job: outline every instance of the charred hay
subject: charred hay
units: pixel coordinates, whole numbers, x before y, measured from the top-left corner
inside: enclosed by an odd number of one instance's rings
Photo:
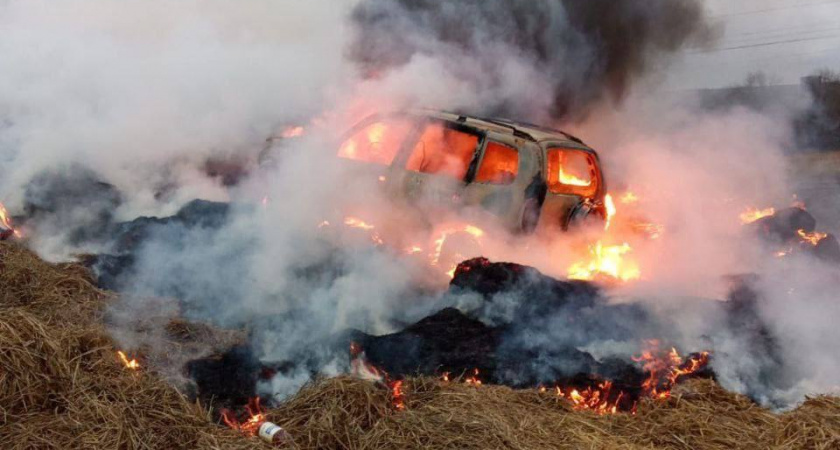
[[[565,401],[533,389],[522,390],[487,385],[476,388],[456,381],[446,383],[434,378],[408,378],[404,385],[406,411],[394,410],[390,391],[377,384],[341,376],[312,382],[296,395],[268,412],[269,419],[285,427],[293,436],[298,449],[334,448],[399,449],[409,448],[626,449],[660,448],[673,449],[834,449],[840,445],[840,398],[815,397],[791,412],[777,415],[757,406],[745,397],[729,393],[710,381],[696,380],[679,387],[670,400],[642,403],[636,416],[624,414],[605,416],[573,411]],[[95,287],[86,271],[77,265],[49,265],[30,252],[9,242],[0,245],[0,449],[188,449],[203,448],[248,449],[268,448],[262,443],[215,424],[207,407],[190,402],[152,370],[143,367],[138,371],[127,370],[114,355],[116,350],[102,320],[112,295]],[[207,331],[176,322],[166,329],[184,342]]]

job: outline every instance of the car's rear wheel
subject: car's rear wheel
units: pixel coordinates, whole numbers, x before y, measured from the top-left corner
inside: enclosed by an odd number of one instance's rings
[[[603,215],[599,213],[598,208],[589,201],[583,200],[578,203],[571,211],[564,228],[565,230],[586,226],[597,223],[602,224],[604,220]]]

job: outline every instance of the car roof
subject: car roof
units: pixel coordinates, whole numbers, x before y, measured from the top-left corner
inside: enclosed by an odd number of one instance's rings
[[[568,133],[549,127],[501,118],[486,118],[435,110],[418,109],[409,111],[407,113],[453,122],[463,123],[477,128],[490,130],[502,133],[509,133],[536,142],[555,141],[564,142],[575,147],[582,146],[588,148],[582,140]]]

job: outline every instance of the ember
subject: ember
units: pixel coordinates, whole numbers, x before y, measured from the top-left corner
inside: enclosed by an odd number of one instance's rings
[[[482,381],[478,378],[480,373],[479,368],[478,370],[477,368],[473,370],[473,374],[465,379],[465,384],[477,387],[479,387],[482,385]]]
[[[349,227],[371,232],[370,237],[372,241],[376,245],[384,245],[384,241],[381,237],[377,231],[375,231],[376,227],[375,226],[355,217],[348,217],[344,219],[344,224]]]

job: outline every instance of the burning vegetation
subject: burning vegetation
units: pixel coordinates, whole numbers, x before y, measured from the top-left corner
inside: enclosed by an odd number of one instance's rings
[[[193,449],[200,448],[259,449],[268,445],[253,437],[268,422],[276,423],[288,448],[497,448],[502,447],[551,448],[562,442],[570,448],[589,445],[641,447],[714,449],[786,445],[790,448],[832,448],[838,444],[840,401],[829,397],[812,398],[796,410],[777,415],[754,405],[748,398],[726,392],[710,381],[687,381],[656,401],[644,400],[637,405],[636,414],[609,414],[617,401],[603,402],[595,391],[541,388],[515,389],[478,382],[482,374],[471,371],[462,379],[431,377],[408,377],[386,387],[371,382],[342,376],[314,381],[288,400],[265,407],[254,399],[240,412],[210,413],[207,404],[196,405],[160,377],[153,366],[127,371],[99,320],[110,296],[93,286],[85,270],[75,265],[50,265],[15,244],[0,243],[2,294],[0,305],[0,336],[4,344],[0,356],[5,376],[0,377],[0,399],[6,413],[0,419],[0,444],[9,449],[37,448],[76,449],[139,448]],[[692,356],[677,364],[677,358],[666,351],[665,360],[656,363],[657,385],[664,386],[694,365]],[[602,382],[597,392],[615,392],[616,388]],[[650,355],[658,360],[661,353],[651,350]],[[652,360],[642,353],[645,364]]]

